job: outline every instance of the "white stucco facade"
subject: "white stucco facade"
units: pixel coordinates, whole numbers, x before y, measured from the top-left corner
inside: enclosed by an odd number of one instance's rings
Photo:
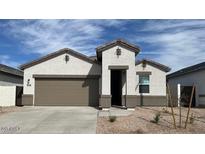
[[[30,94],[34,95],[35,81],[35,80],[33,77],[33,75],[37,74],[44,75],[101,75],[101,66],[97,64],[93,64],[86,61],[78,58],[74,56],[68,54],[69,56],[69,61],[66,63],[64,59],[66,54],[63,54],[56,57],[43,62],[35,65],[24,70],[24,89],[23,93],[26,94]],[[30,86],[27,86],[27,82],[29,78],[30,80]]]
[[[153,96],[145,98],[145,102],[149,102],[150,98],[154,98],[156,103],[159,105],[159,100],[163,105],[164,98],[166,95],[166,72],[169,71],[169,68],[163,65],[157,63],[153,66],[148,64],[143,68],[141,63],[136,64],[136,60],[140,49],[130,44],[120,40],[118,40],[108,44],[107,44],[96,49],[96,56],[95,60],[78,53],[69,49],[62,49],[50,55],[44,57],[39,60],[23,65],[24,73],[24,85],[23,94],[25,102],[30,102],[25,104],[35,105],[35,85],[35,80],[34,75],[37,78],[42,78],[43,76],[47,79],[48,78],[55,78],[61,81],[61,77],[68,78],[71,76],[81,76],[85,79],[87,78],[86,76],[92,75],[99,79],[99,96],[97,96],[99,99],[99,106],[103,108],[108,108],[114,104],[113,98],[122,98],[117,101],[122,107],[132,108],[139,104],[139,94],[139,76],[136,72],[151,72],[150,76],[149,93],[143,94],[146,96]],[[66,62],[65,58],[67,54],[69,56],[69,60]],[[93,96],[90,93],[89,96]]]
[[[136,72],[148,72],[152,73],[149,76],[150,81],[149,85],[150,91],[149,93],[145,93],[144,95],[157,96],[166,96],[166,72],[163,71],[158,68],[155,67],[148,64],[147,63],[145,68],[144,66],[143,68],[142,63],[141,63],[137,65],[136,64],[135,71]],[[136,73],[135,74],[135,82],[136,80],[135,89],[135,94],[140,95],[139,92],[139,75],[136,75]]]
[[[112,66],[128,66],[128,68],[126,71],[126,85],[122,86],[124,87],[127,86],[127,94],[130,95],[135,95],[135,82],[136,84],[135,77],[135,52],[130,51],[124,48],[117,46],[114,47],[109,49],[105,51],[103,51],[102,56],[102,95],[109,95],[111,94],[110,87],[111,70],[107,67]],[[119,48],[121,49],[121,55],[117,56],[116,53],[116,49]]]
[[[168,83],[170,87],[171,92],[176,102],[177,94],[177,84],[180,84],[182,86],[191,86],[195,85],[196,89],[195,93],[196,99],[196,106],[205,106],[205,74],[205,70],[200,70],[202,71],[198,71],[186,74],[176,77],[175,77],[168,79]]]

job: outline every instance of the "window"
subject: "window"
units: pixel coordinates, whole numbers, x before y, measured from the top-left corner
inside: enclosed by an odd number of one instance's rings
[[[149,74],[140,74],[139,77],[139,93],[149,93]]]

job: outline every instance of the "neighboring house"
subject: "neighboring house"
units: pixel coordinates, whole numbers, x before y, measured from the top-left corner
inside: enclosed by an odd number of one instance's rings
[[[205,62],[204,62],[185,68],[184,68],[168,75],[167,74],[167,79],[174,102],[177,102],[177,84],[180,84],[182,88],[183,87],[190,87],[194,85],[196,88],[195,94],[194,96],[195,100],[194,100],[196,108],[197,107],[205,107]]]
[[[119,106],[127,108],[133,108],[139,105],[152,105],[157,106],[162,105],[166,105],[166,74],[170,69],[170,68],[161,64],[148,60],[136,61],[136,57],[140,50],[138,47],[120,39],[116,40],[96,48],[96,56],[89,57],[67,48],[65,48],[23,65],[20,67],[24,72],[24,80],[23,103],[24,105],[45,106],[94,106],[102,108],[108,108],[112,106]]]
[[[7,66],[6,65],[0,64],[0,86],[23,86],[23,72],[20,70]]]
[[[21,100],[23,84],[23,72],[20,70],[8,66],[1,64],[0,65],[0,106],[10,106],[21,105]]]

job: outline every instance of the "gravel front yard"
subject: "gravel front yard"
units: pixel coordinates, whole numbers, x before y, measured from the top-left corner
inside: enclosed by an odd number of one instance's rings
[[[157,134],[166,133],[164,134],[171,133],[205,133],[205,109],[199,108],[192,108],[189,115],[193,114],[194,119],[192,125],[190,122],[190,118],[186,129],[184,129],[185,119],[186,121],[186,116],[188,108],[182,108],[182,127],[184,128],[180,128],[174,129],[173,123],[173,119],[171,113],[171,109],[169,108],[157,107],[137,107],[134,112],[130,115],[129,116],[125,116],[117,117],[116,121],[112,122],[109,121],[109,117],[98,117],[97,124],[97,133],[106,134],[113,134],[111,133],[118,134],[144,134],[142,133],[153,134],[151,133]],[[160,112],[161,117],[158,124],[151,122],[155,116],[155,114]],[[179,110],[178,108],[174,108],[175,117],[176,121],[176,124],[179,125]]]

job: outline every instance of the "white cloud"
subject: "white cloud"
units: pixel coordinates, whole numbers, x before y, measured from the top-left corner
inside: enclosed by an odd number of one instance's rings
[[[17,68],[20,64],[20,63],[14,61],[9,57],[11,56],[5,55],[0,55],[0,64],[2,64],[13,67]]]
[[[114,27],[123,23],[118,20],[12,20],[7,23],[8,34],[12,36],[21,41],[21,42],[25,48],[23,52],[32,53],[46,54],[62,48],[68,47],[83,53],[89,55],[93,54],[97,44],[101,39],[102,41],[102,36],[107,26]]]
[[[144,25],[142,29],[141,30],[141,31],[145,31],[162,32],[166,30],[166,31],[170,30],[173,31],[184,30],[194,28],[204,28],[205,22],[205,20],[185,20],[179,19],[181,20],[147,20],[146,25]]]
[[[148,21],[141,31],[145,32],[149,32],[151,34],[144,36],[136,38],[136,42],[141,42],[149,44],[154,47],[152,51],[145,51],[145,54],[154,54],[154,60],[158,61],[162,63],[171,67],[173,71],[198,63],[205,61],[205,43],[204,45],[205,37],[205,20],[156,20],[152,21]]]
[[[151,57],[155,60],[171,67],[172,71],[204,61],[205,61],[205,20],[147,20],[142,22],[144,23],[137,25],[142,21],[132,20],[131,23],[137,26],[136,31],[131,28],[130,29],[126,29],[127,20],[52,20],[11,20],[0,25],[0,27],[4,29],[4,33],[14,38],[21,43],[22,52],[30,54],[31,53],[46,54],[58,50],[58,49],[67,47],[75,50],[87,55],[91,55],[95,54],[95,48],[107,39],[109,38],[108,33],[115,35],[109,30],[113,28],[119,31],[123,29],[124,38],[130,40],[130,42],[136,41],[136,44],[145,43],[141,46],[142,50],[141,54],[145,57]],[[146,51],[149,47],[153,50]]]

